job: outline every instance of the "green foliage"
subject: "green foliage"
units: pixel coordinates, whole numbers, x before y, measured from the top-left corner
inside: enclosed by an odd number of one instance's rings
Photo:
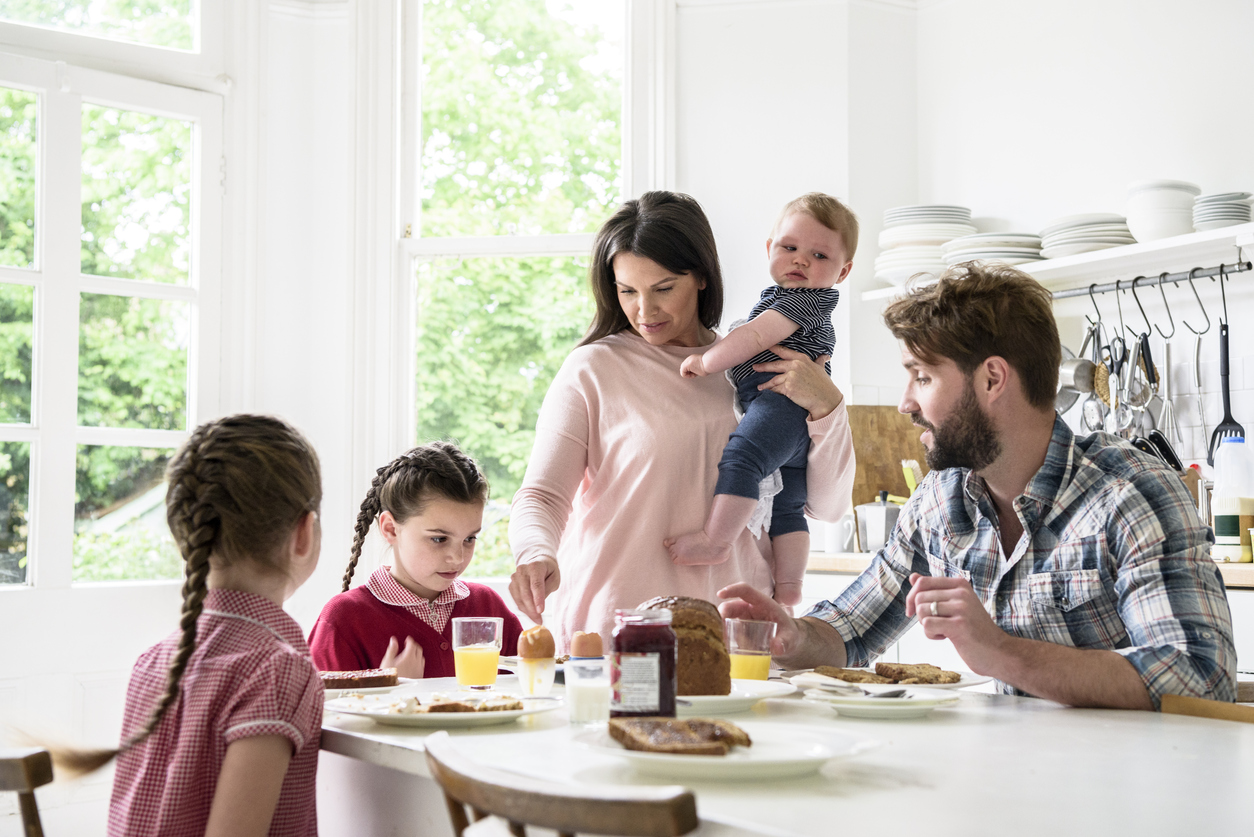
[[[621,69],[605,61],[605,33],[571,23],[546,0],[426,0],[423,9],[422,126],[422,236],[568,233],[595,231],[621,199]],[[491,483],[493,497],[508,502],[520,484],[531,451],[539,407],[557,369],[589,324],[593,307],[586,285],[586,258],[452,258],[422,265],[418,275],[418,369],[416,418],[419,439],[453,438],[480,463]],[[470,572],[476,576],[508,575],[514,567],[504,520],[484,529]]]
[[[134,527],[118,533],[83,533],[76,535],[74,543],[73,578],[75,582],[117,581],[140,579],[177,579],[182,577],[183,563],[177,548],[167,533],[163,536],[143,527]]]
[[[16,267],[32,267],[34,262],[36,139],[37,96],[33,93],[0,87],[0,265]]]
[[[28,524],[27,520],[30,448],[28,443],[0,442],[0,584],[23,583],[26,577],[26,546],[28,534]]]
[[[0,18],[114,39],[186,50],[194,48],[192,0],[0,0]]]

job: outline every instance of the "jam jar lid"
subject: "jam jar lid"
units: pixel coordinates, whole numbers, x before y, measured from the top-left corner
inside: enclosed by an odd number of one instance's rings
[[[670,625],[672,621],[672,612],[668,609],[660,608],[644,610],[616,609],[615,614],[616,622],[621,625]]]

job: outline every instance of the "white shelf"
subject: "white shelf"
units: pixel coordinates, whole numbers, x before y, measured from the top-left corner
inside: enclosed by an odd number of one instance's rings
[[[1139,275],[1156,276],[1164,272],[1186,271],[1196,267],[1206,268],[1254,258],[1254,222],[1245,224],[1188,234],[1150,242],[1122,246],[1055,259],[1023,264],[1016,267],[1037,279],[1044,286],[1054,291],[1083,287],[1092,284],[1134,278]],[[861,293],[862,301],[869,302],[893,299],[905,291],[899,287],[887,287]]]

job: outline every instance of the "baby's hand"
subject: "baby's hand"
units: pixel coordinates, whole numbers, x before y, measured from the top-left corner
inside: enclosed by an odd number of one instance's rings
[[[702,355],[696,354],[688,357],[682,362],[680,371],[682,376],[686,378],[701,377],[707,374],[703,364]]]
[[[398,654],[399,647],[397,639],[394,635],[389,642],[388,648],[379,667],[384,668],[396,667],[398,676],[415,679],[420,679],[424,676],[425,662],[422,647],[412,636],[407,637],[404,650]]]

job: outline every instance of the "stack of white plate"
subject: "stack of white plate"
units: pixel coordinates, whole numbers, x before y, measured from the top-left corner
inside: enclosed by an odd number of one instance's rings
[[[1232,192],[1197,197],[1194,202],[1193,215],[1193,225],[1196,232],[1240,224],[1247,223],[1251,220],[1250,192]]]
[[[940,246],[954,239],[977,232],[977,228],[971,224],[971,210],[965,207],[949,205],[919,205],[898,207],[884,211],[884,228],[879,237],[881,255],[875,260],[875,278],[896,285],[902,285],[912,276],[919,273],[940,273],[946,266]]]
[[[1136,243],[1123,216],[1110,213],[1091,213],[1063,217],[1055,220],[1041,230],[1042,247],[1041,253],[1046,259],[1050,259]]]
[[[1128,188],[1128,195],[1125,207],[1127,226],[1138,242],[1148,242],[1193,232],[1192,212],[1195,199],[1200,193],[1200,187],[1192,183],[1174,180],[1147,180],[1133,183]]]
[[[1041,251],[1042,243],[1040,236],[1032,234],[1000,232],[1002,233],[983,233],[965,236],[948,242],[942,246],[943,257],[946,264],[951,265],[974,260],[989,260],[1011,265],[1021,264],[1042,259]]]

